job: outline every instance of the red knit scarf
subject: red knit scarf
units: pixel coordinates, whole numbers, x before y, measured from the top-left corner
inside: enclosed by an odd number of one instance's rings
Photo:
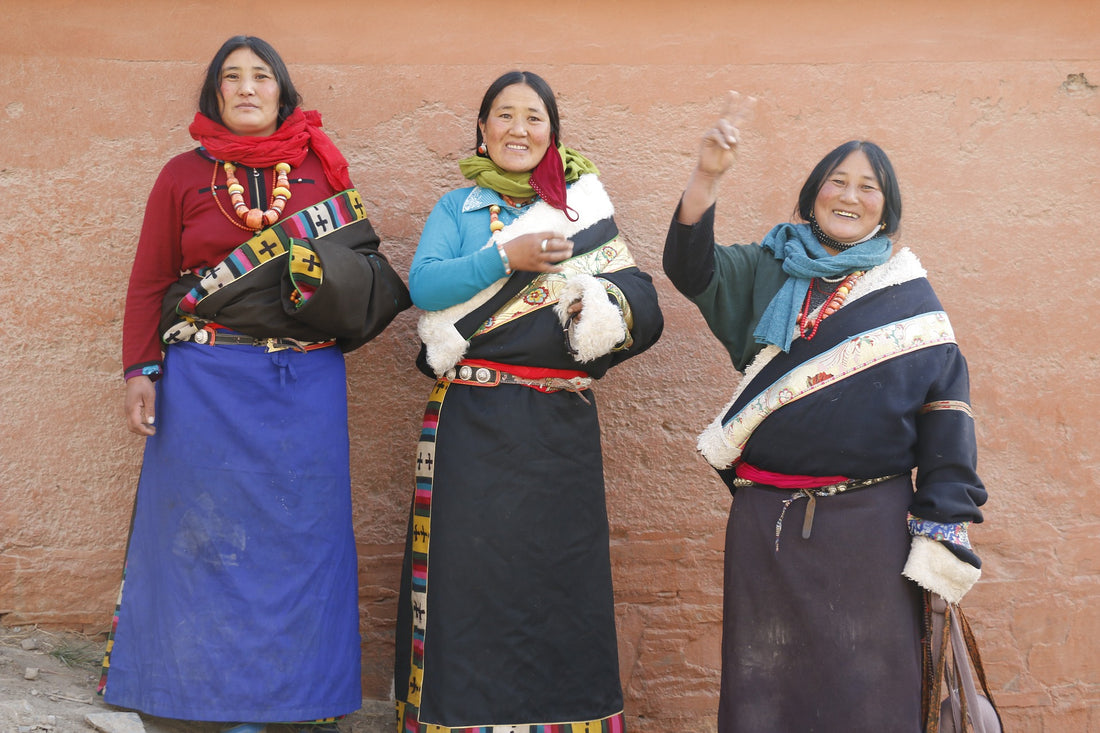
[[[321,162],[327,180],[334,191],[343,191],[353,187],[348,171],[348,163],[335,145],[322,129],[321,115],[316,111],[306,111],[296,108],[271,136],[244,136],[234,134],[224,126],[197,112],[189,129],[191,136],[218,160],[228,161],[254,168],[268,168],[279,162],[286,162],[295,168],[303,162],[310,149],[316,153]]]

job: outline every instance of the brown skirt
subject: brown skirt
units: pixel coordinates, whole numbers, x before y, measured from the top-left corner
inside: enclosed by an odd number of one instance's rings
[[[809,539],[801,537],[807,502],[804,496],[783,507],[794,492],[766,487],[738,488],[731,510],[726,539],[722,683],[718,725],[719,733],[920,732],[922,597],[918,587],[901,575],[910,544],[905,518],[913,493],[908,474],[866,488],[818,499]],[[777,550],[777,520],[783,515]]]

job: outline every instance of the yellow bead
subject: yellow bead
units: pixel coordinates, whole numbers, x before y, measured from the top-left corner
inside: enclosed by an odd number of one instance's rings
[[[489,207],[490,212],[494,214],[499,214],[500,210],[501,210],[499,205],[494,204]]]
[[[242,184],[236,183],[228,186],[228,192],[230,195],[239,194],[243,195],[245,190]]]
[[[276,197],[282,197],[288,200],[291,198],[291,194],[290,189],[280,186],[273,189],[272,194]]]
[[[289,164],[284,162],[280,162],[275,165],[276,172],[282,173],[286,174],[290,172],[291,168]]]
[[[494,232],[498,231],[504,228],[504,224],[498,220],[495,220],[490,223],[490,231]]]

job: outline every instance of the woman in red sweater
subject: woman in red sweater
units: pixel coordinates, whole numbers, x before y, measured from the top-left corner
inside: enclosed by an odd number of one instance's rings
[[[266,722],[312,721],[311,730],[335,729],[334,720],[357,709],[361,704],[357,566],[351,516],[344,353],[364,344],[409,303],[405,287],[386,262],[341,153],[322,130],[319,113],[304,110],[281,57],[262,39],[237,35],[222,46],[208,68],[190,133],[201,146],[168,161],[152,188],[132,270],[124,320],[125,411],[130,430],[147,438],[129,543],[124,580],[102,684],[106,702],[161,717],[225,722],[236,733],[263,731]]]

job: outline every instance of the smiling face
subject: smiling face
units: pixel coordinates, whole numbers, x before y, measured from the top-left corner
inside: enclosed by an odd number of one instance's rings
[[[824,180],[814,202],[813,212],[818,225],[825,234],[839,242],[850,243],[862,240],[878,227],[883,218],[884,196],[874,170],[866,154],[861,150],[855,150],[846,157]]]
[[[514,84],[504,88],[493,101],[485,119],[478,123],[489,156],[496,165],[508,172],[525,172],[533,170],[542,159],[550,144],[551,126],[546,108],[537,92],[525,84]]]
[[[240,47],[227,56],[220,72],[218,90],[218,111],[224,125],[234,134],[246,136],[266,136],[274,133],[278,125],[279,101],[279,84],[269,65],[247,47]]]

